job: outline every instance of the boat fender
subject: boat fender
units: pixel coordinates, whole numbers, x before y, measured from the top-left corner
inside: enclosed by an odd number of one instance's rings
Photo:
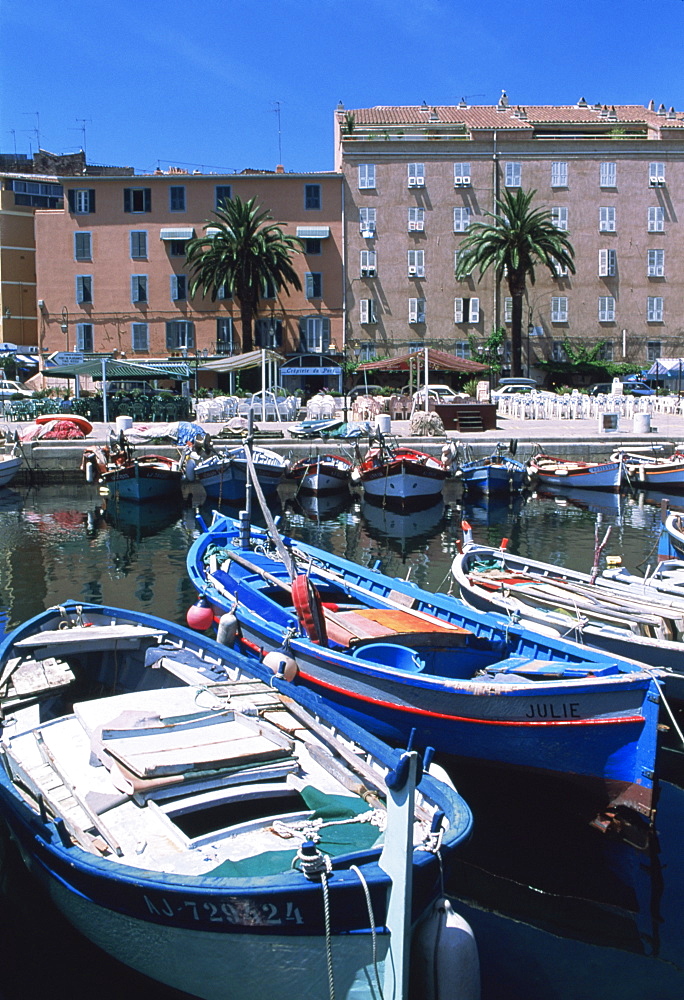
[[[472,529],[471,525],[466,520],[462,520],[461,525],[463,536],[463,540],[464,544],[471,544],[473,540]]]
[[[183,471],[185,480],[189,482],[194,482],[195,478],[195,474],[196,460],[193,458],[188,458]]]
[[[238,623],[236,616],[230,612],[226,612],[219,619],[216,638],[219,643],[226,646],[233,646],[235,639],[237,635]]]
[[[96,456],[91,456],[86,460],[85,467],[85,478],[87,483],[91,484],[95,483],[98,477],[98,466]]]
[[[194,630],[199,631],[205,631],[213,624],[213,609],[205,597],[201,597],[196,603],[189,608],[186,617],[188,626]]]
[[[317,589],[306,574],[299,574],[294,579],[292,585],[292,596],[294,606],[299,622],[309,639],[327,648],[328,642],[325,618],[320,595]]]
[[[479,957],[473,930],[465,919],[455,911],[449,899],[443,898],[436,901],[429,913],[420,921],[413,935],[411,954],[411,994],[430,1000],[444,1000],[448,997],[457,997],[461,1000],[479,1000],[481,993]]]
[[[283,650],[274,650],[265,654],[262,663],[277,676],[281,677],[289,682],[293,681],[298,672],[298,665],[293,657]]]

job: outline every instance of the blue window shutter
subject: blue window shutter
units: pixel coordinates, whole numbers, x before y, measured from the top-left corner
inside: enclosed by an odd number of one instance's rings
[[[144,188],[144,210],[146,213],[151,212],[151,188]]]
[[[277,320],[275,327],[275,343],[277,347],[281,347],[283,342],[283,325],[281,320]]]
[[[89,189],[89,210],[90,214],[95,213],[96,197],[96,193],[95,189]]]
[[[300,340],[299,353],[307,353],[306,322],[306,317],[299,318],[299,330]]]
[[[131,212],[131,189],[124,189],[123,193],[124,211],[126,214]]]
[[[75,193],[73,189],[68,189],[67,193],[68,201],[69,212],[73,214],[75,211]]]
[[[194,323],[189,321],[187,324],[187,348],[194,348],[195,344]]]
[[[330,319],[327,317],[322,317],[322,349],[323,353],[328,353],[330,342]]]
[[[169,352],[176,348],[176,321],[166,321],[166,348]]]

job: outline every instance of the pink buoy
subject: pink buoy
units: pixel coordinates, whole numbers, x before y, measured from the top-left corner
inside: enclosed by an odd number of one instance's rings
[[[213,623],[214,616],[213,610],[207,600],[202,597],[197,602],[189,608],[186,616],[186,620],[189,627],[198,631],[206,631]]]

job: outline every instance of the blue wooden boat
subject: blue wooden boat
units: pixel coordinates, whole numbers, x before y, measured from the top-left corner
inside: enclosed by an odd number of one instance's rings
[[[199,483],[209,497],[230,503],[238,503],[244,500],[248,474],[245,447],[241,445],[236,447],[215,452],[208,457],[200,460],[193,458],[187,460],[184,470],[186,480],[191,483]],[[252,458],[261,489],[266,496],[273,497],[277,494],[277,488],[283,480],[289,465],[288,460],[272,450],[259,447],[253,449]]]
[[[236,646],[257,655],[292,679],[294,687],[310,687],[362,725],[385,737],[402,743],[414,727],[421,741],[449,754],[565,779],[591,798],[606,823],[607,810],[621,806],[649,820],[653,817],[659,693],[653,676],[633,664],[515,624],[501,616],[477,612],[451,596],[431,592],[292,539],[281,539],[216,513],[189,550],[187,565],[192,582],[218,615],[230,612],[237,621]]]
[[[486,495],[516,493],[524,489],[529,481],[527,466],[518,460],[511,454],[506,454],[500,445],[499,444],[492,454],[476,459],[471,457],[461,463],[456,474],[462,483],[464,491],[480,492]]]
[[[410,939],[428,966],[444,961],[443,949],[430,949],[429,936],[444,930],[444,907],[432,909],[440,893],[442,865],[471,830],[471,813],[453,787],[421,772],[419,753],[395,751],[322,704],[314,694],[281,682],[266,668],[207,637],[152,616],[100,605],[67,603],[36,616],[6,636],[0,645],[2,729],[0,748],[0,814],[18,844],[24,860],[71,923],[100,948],[148,976],[204,1000],[267,996],[290,1000],[327,995],[375,1000],[383,977],[385,995],[401,995]],[[462,968],[472,984],[477,980],[476,950],[466,923],[458,929],[469,941]],[[397,922],[398,909],[407,914],[403,929]]]

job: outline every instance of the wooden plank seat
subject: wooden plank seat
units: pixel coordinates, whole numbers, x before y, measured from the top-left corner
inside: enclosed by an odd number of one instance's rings
[[[166,631],[139,626],[121,624],[115,625],[88,626],[44,631],[33,634],[15,642],[15,649],[34,651],[35,658],[42,659],[48,656],[67,655],[71,652],[101,651],[115,648],[133,650],[140,648],[143,642],[150,643],[166,636]]]
[[[371,608],[332,612],[324,607],[328,637],[342,646],[353,646],[382,639],[386,641],[404,641],[408,636],[411,645],[464,645],[468,636],[473,635],[468,630],[426,615],[415,613],[408,609],[380,608]]]

